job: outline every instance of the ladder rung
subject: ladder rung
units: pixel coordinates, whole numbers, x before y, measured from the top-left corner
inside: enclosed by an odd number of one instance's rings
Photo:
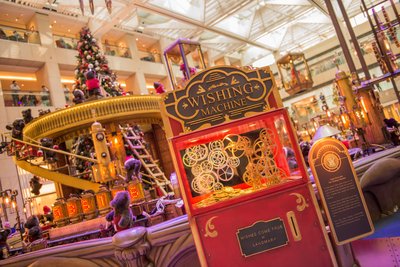
[[[148,167],[156,167],[158,165],[154,164],[144,164]]]
[[[145,154],[146,155],[141,155],[138,157],[143,158],[151,158],[151,155]]]
[[[131,148],[134,149],[143,149],[146,147],[142,146],[137,146],[131,145]]]
[[[137,136],[126,136],[127,139],[134,140],[138,140],[142,138],[143,137]]]
[[[161,172],[153,175],[157,176],[163,176],[165,174]]]

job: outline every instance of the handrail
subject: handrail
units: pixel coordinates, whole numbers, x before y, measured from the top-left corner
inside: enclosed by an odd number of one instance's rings
[[[58,137],[72,131],[89,125],[95,121],[108,121],[123,118],[130,118],[135,115],[140,115],[141,118],[154,118],[161,121],[160,106],[160,96],[153,95],[145,96],[121,96],[109,98],[105,98],[98,100],[87,102],[70,107],[58,110],[37,118],[24,127],[23,134],[24,140],[31,139],[36,140],[45,137]]]
[[[22,143],[31,146],[39,148],[43,150],[51,151],[57,153],[63,154],[69,156],[78,158],[95,163],[96,164],[99,162],[95,159],[82,156],[75,154],[74,154],[61,150],[54,149],[31,143],[17,139],[14,138],[10,136],[9,137],[12,141]],[[8,135],[10,134],[2,133],[0,134],[3,135]]]

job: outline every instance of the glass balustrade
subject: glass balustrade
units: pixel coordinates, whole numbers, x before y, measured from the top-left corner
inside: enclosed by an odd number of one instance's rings
[[[76,50],[78,41],[78,39],[62,36],[54,35],[53,38],[54,42],[56,47],[61,48],[67,49]]]
[[[139,53],[139,57],[141,61],[146,61],[150,62],[161,63],[161,57],[159,53],[154,53],[152,52],[139,50],[138,53]]]
[[[33,31],[19,28],[1,25],[0,26],[0,39],[26,43],[41,44],[39,34],[37,31]]]
[[[17,106],[51,106],[51,101],[50,94],[48,93],[35,91],[23,90],[16,91],[8,90],[2,90],[4,101],[6,107]]]
[[[106,44],[107,43],[103,43],[104,54],[109,56],[113,56],[127,58],[132,58],[129,48]]]

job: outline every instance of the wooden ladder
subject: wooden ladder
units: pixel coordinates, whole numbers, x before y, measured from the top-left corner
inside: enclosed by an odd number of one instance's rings
[[[169,192],[173,192],[172,186],[169,180],[161,170],[154,160],[144,144],[143,137],[136,133],[134,129],[128,125],[124,128],[120,124],[119,127],[122,133],[126,143],[128,144],[135,157],[141,161],[142,165],[146,171],[147,175],[143,175],[152,179],[162,192],[165,196]],[[169,188],[167,191],[165,187]]]

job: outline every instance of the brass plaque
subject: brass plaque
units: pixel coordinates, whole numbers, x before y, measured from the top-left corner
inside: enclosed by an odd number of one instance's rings
[[[355,173],[354,168],[347,150],[345,146],[339,141],[333,138],[326,138],[318,140],[313,146],[309,154],[310,166],[316,182],[335,242],[340,245],[359,239],[373,233],[374,229],[365,202],[358,179]]]
[[[268,101],[268,97],[272,91],[275,85],[272,73],[269,68],[246,70],[228,66],[211,68],[199,73],[192,78],[184,89],[172,91],[165,95],[164,102],[167,116],[181,123],[185,133],[188,132],[208,127],[269,110]]]
[[[288,244],[288,239],[285,226],[283,220],[280,218],[276,218],[268,221],[259,221],[248,227],[242,228],[237,231],[237,238],[239,242],[240,248],[243,256],[247,257],[255,255],[266,251],[284,246]]]

